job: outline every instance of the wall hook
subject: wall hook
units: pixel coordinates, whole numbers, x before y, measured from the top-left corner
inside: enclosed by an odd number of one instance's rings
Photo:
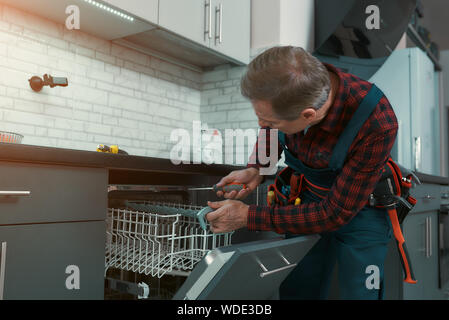
[[[60,86],[64,87],[68,86],[68,82],[67,78],[61,77],[53,77],[50,75],[44,74],[43,79],[37,76],[33,76],[28,80],[33,91],[38,92],[44,87],[42,86],[49,86],[52,88],[56,86]]]

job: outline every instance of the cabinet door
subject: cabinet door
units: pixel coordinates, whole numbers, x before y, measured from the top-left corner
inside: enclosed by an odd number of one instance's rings
[[[0,191],[10,194],[14,191],[30,192],[22,196],[8,196],[0,195],[0,225],[74,221],[95,220],[106,220],[107,208],[107,196],[108,170],[103,168],[90,168],[7,162],[0,162]]]
[[[437,223],[437,212],[414,213],[407,217],[403,224],[404,236],[413,268],[414,274],[417,280],[417,284],[412,284],[404,283],[404,291],[403,296],[405,300],[414,299],[434,299],[438,298],[438,270]]]
[[[214,29],[214,34],[211,45],[212,48],[227,56],[235,59],[240,62],[249,63],[250,55],[250,31],[251,27],[250,23],[251,19],[250,4],[250,0],[221,0],[213,2],[214,6],[213,12],[214,12],[215,21],[213,25]]]
[[[410,84],[410,52],[408,48],[404,50],[395,50],[382,66],[369,80],[374,83],[382,90],[389,101],[396,115],[398,122],[398,132],[394,147],[391,153],[393,159],[402,165],[407,168],[413,169],[413,158],[411,137]]]
[[[106,4],[110,4],[118,9],[122,9],[130,14],[138,17],[150,22],[157,24],[158,20],[158,4],[159,0],[103,0]]]
[[[106,222],[65,223],[6,226],[0,227],[0,247],[2,251],[0,265],[4,274],[4,284],[0,283],[0,293],[3,288],[3,299],[13,300],[20,299],[104,299],[105,223]]]
[[[413,143],[414,165],[415,170],[426,174],[439,175],[439,161],[435,162],[439,157],[439,152],[440,148],[439,141],[439,124],[438,117],[439,109],[436,103],[434,69],[433,63],[420,49],[416,48],[411,51],[411,67],[410,71],[411,99],[412,143]]]
[[[209,47],[209,39],[212,35],[210,28],[213,23],[213,16],[212,7],[214,0],[191,0],[187,1],[183,0],[159,0],[159,25],[164,28],[193,41]]]

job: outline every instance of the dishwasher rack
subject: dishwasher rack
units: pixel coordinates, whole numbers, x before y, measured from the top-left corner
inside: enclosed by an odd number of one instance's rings
[[[198,212],[204,207],[171,203],[164,203],[148,201],[127,202],[126,209],[109,209],[107,218],[105,274],[110,267],[160,278],[167,273],[192,270],[195,265],[208,252],[218,247],[231,245],[232,232],[219,234],[214,234],[207,230],[201,228],[199,221],[193,216],[180,214],[187,212]]]

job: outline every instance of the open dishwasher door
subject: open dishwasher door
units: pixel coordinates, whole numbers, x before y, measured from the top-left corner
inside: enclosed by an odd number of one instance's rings
[[[173,298],[175,300],[254,300],[258,299],[263,300],[273,298],[281,283],[319,239],[319,234],[309,236],[303,236],[287,239],[281,238],[244,243],[215,249],[206,254],[203,258],[195,267],[189,276]]]

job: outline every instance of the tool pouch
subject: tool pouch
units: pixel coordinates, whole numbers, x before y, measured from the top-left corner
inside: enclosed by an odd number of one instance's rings
[[[385,166],[381,177],[369,199],[369,205],[378,208],[396,208],[399,223],[402,223],[407,215],[413,208],[417,202],[410,194],[410,189],[414,186],[412,181],[414,178],[419,185],[421,183],[417,177],[409,170],[395,163],[390,156]]]
[[[277,174],[275,180],[273,184],[269,185],[268,192],[272,191],[274,194],[274,198],[270,200],[267,194],[267,204],[271,206],[276,204],[284,206],[290,204],[294,204],[295,200],[300,194],[303,183],[303,179],[304,175],[295,173],[290,167],[286,167]]]
[[[413,284],[417,282],[414,276],[412,265],[410,260],[405,242],[400,225],[404,220],[407,215],[417,203],[416,199],[410,196],[410,190],[413,186],[412,179],[415,178],[416,182],[420,183],[419,179],[410,171],[396,164],[390,157],[387,162],[383,170],[382,175],[374,191],[370,196],[369,201],[369,205],[387,210],[392,226],[393,231],[397,244],[398,250],[405,276],[404,281],[408,283]]]

